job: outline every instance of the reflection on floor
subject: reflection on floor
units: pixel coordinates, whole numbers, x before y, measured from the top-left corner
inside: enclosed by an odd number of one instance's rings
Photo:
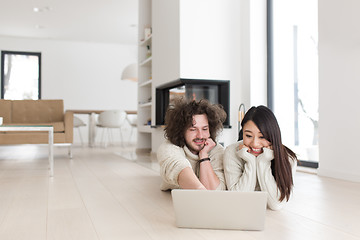
[[[129,147],[122,148],[120,149],[116,149],[114,150],[114,154],[122,157],[128,160],[133,161],[143,166],[156,171],[159,172],[159,165],[156,158],[153,154],[137,152],[135,146],[131,146]]]

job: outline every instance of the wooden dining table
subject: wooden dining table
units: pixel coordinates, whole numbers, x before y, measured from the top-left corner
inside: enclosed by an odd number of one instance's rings
[[[105,111],[107,110],[103,110],[77,109],[69,109],[68,112],[72,112],[74,114],[84,114],[89,115],[89,119],[88,138],[88,143],[89,147],[94,147],[95,145],[95,135],[96,119],[96,115]],[[135,114],[136,116],[137,112],[138,111],[134,110],[125,110],[126,114],[130,115]]]

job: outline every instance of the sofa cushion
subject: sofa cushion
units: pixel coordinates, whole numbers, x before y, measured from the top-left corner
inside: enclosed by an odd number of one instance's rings
[[[63,100],[12,100],[12,110],[11,123],[22,123],[31,124],[59,122],[64,121],[64,113]]]

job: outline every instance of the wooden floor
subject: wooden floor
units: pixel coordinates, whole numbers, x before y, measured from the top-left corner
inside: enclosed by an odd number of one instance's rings
[[[289,240],[304,239],[329,240],[360,239],[360,183],[355,183],[319,177],[313,174],[298,172],[296,178],[294,196],[284,209],[280,211],[267,210],[265,227],[265,231],[202,230],[198,229],[180,229],[176,227],[170,192],[159,191],[160,181],[157,164],[147,156],[136,156],[132,148],[109,147],[108,149],[73,147],[73,160],[67,159],[67,149],[63,147],[54,147],[55,159],[54,178],[49,178],[48,171],[47,146],[38,145],[22,145],[16,146],[0,147],[0,240],[41,240],[46,239],[71,240],[148,239],[155,240],[184,239],[188,240],[215,239],[284,239]]]

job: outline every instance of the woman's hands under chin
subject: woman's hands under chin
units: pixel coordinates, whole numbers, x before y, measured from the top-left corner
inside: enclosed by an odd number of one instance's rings
[[[257,156],[255,156],[248,151],[250,151],[249,147],[248,147],[245,145],[241,143],[238,148],[237,155],[244,160],[248,162],[251,161],[255,161],[256,157]]]
[[[251,151],[250,147],[247,146],[240,142],[238,150],[240,155],[244,156],[249,154],[255,158],[262,156],[264,156],[266,159],[269,158],[273,159],[273,147],[272,145],[266,146],[262,148],[262,152],[258,155],[254,155]]]
[[[271,146],[267,147],[264,147],[263,150],[262,155],[261,153],[258,157],[259,161],[267,160],[269,161],[274,159],[274,154],[273,147]]]

